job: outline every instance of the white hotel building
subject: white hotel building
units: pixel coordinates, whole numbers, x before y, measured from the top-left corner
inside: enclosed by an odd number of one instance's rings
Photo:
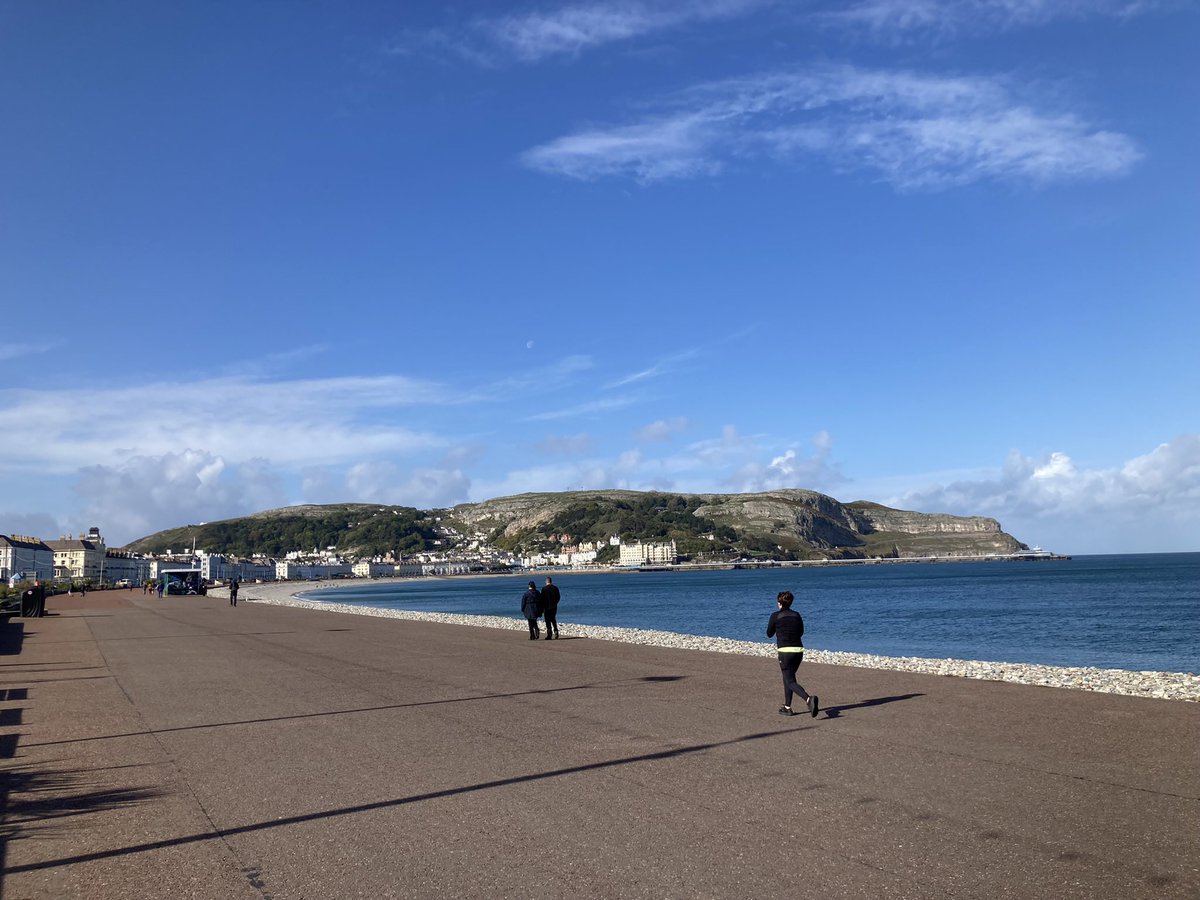
[[[651,542],[647,543],[637,542],[630,544],[622,543],[620,547],[619,566],[637,566],[650,564],[657,565],[674,563],[677,559],[677,553],[675,540],[664,542]]]

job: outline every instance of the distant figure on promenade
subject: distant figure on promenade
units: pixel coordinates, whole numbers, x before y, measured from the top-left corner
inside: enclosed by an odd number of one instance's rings
[[[149,591],[149,582],[144,580],[143,585],[143,595],[147,594]]]
[[[538,617],[540,613],[541,596],[533,581],[529,581],[527,590],[522,597],[521,609],[527,620],[529,628],[529,638],[536,641],[540,636],[540,631],[538,623]]]
[[[239,581],[235,578],[231,580],[229,587],[230,604],[235,607],[237,606],[237,602],[239,586]]]
[[[160,600],[162,598],[164,590],[164,583],[161,579],[156,582],[156,586],[155,588],[157,596]]]
[[[560,592],[557,586],[553,585],[551,577],[547,576],[545,580],[545,585],[541,592],[541,602],[546,628],[546,639],[558,638],[558,626],[556,618],[557,610],[560,597]]]
[[[819,703],[817,695],[809,695],[796,680],[795,675],[803,656],[802,638],[804,631],[803,619],[799,613],[791,609],[794,597],[790,591],[782,591],[777,596],[778,610],[770,616],[766,632],[768,637],[776,637],[778,658],[784,689],[784,705],[780,707],[779,714],[785,716],[795,715],[791,707],[794,692],[807,704],[810,715],[816,717],[819,711]]]

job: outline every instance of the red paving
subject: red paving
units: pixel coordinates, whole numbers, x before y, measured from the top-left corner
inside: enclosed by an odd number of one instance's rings
[[[519,632],[371,618],[193,597],[157,599],[137,591],[50,599],[50,618],[12,621],[0,629],[0,772],[3,776],[3,897],[174,898],[508,897],[1143,898],[1200,897],[1200,705],[912,674],[804,664],[801,677],[830,711],[816,719],[777,717],[778,672],[773,660],[590,641],[530,642]]]

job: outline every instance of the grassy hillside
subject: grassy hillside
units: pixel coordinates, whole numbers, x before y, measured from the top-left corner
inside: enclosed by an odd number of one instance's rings
[[[194,538],[197,550],[245,556],[260,553],[275,556],[294,550],[324,549],[331,546],[363,557],[392,552],[411,553],[431,548],[436,537],[433,520],[424,512],[413,508],[356,504],[306,506],[273,510],[242,518],[166,530],[134,541],[127,548],[136,552],[161,553],[171,549],[177,552],[191,549]]]

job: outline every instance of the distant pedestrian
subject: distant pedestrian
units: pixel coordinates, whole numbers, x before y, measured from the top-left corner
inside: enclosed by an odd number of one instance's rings
[[[545,580],[545,585],[541,592],[541,602],[546,629],[546,639],[559,638],[556,616],[560,597],[560,592],[557,586],[553,585],[551,577],[547,576]]]
[[[149,591],[149,581],[143,581],[143,595],[147,594]]]
[[[164,583],[161,579],[156,582],[155,589],[158,599],[162,598],[164,590]]]
[[[816,717],[819,711],[819,703],[817,695],[809,695],[796,680],[795,675],[802,660],[804,648],[802,642],[804,627],[803,619],[799,613],[791,609],[794,597],[790,591],[782,591],[777,596],[778,610],[771,615],[767,627],[767,637],[776,637],[778,658],[784,686],[784,705],[780,707],[779,714],[785,716],[795,715],[791,706],[794,692],[806,703],[811,716]]]
[[[529,629],[529,640],[537,640],[540,636],[538,621],[541,604],[541,596],[533,581],[529,581],[527,591],[522,595],[521,609],[527,620]]]
[[[235,607],[237,606],[239,584],[238,580],[235,578],[231,580],[229,588],[230,594],[230,604]]]

